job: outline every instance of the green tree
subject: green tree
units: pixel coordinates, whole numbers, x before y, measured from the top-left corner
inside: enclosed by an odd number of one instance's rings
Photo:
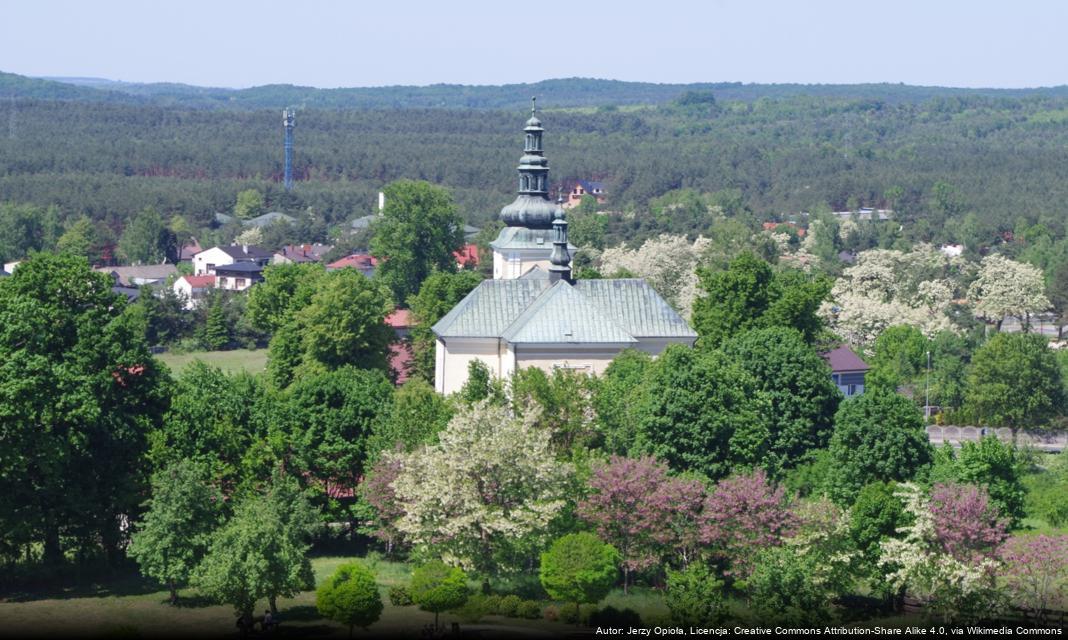
[[[321,265],[313,263],[283,264],[271,265],[265,269],[263,274],[264,280],[249,290],[247,313],[252,324],[260,330],[269,333],[274,333],[290,320],[293,313],[309,305],[313,296],[326,273]]]
[[[678,625],[688,627],[706,627],[719,625],[726,617],[727,612],[723,596],[724,583],[715,576],[703,562],[693,562],[682,571],[668,570],[668,584],[664,599],[670,613],[672,622]]]
[[[175,260],[177,256],[177,246],[174,235],[165,225],[161,216],[155,209],[147,208],[130,220],[123,231],[118,244],[119,253],[130,264],[155,264],[170,260]]]
[[[619,353],[608,366],[595,389],[593,404],[598,425],[604,435],[606,451],[619,455],[626,455],[635,444],[637,417],[642,397],[641,393],[645,375],[652,365],[653,360],[647,353],[632,349],[628,349]]]
[[[754,388],[772,404],[768,418],[769,443],[761,465],[773,473],[792,467],[801,462],[808,452],[826,446],[833,428],[833,419],[842,395],[831,380],[829,367],[796,330],[783,327],[770,327],[737,335],[724,345],[724,352],[736,361],[754,381]]]
[[[482,282],[482,276],[475,271],[462,270],[457,272],[443,271],[432,272],[422,283],[417,294],[408,299],[413,321],[410,339],[413,355],[410,373],[433,384],[435,367],[435,337],[431,328],[436,323]]]
[[[178,601],[177,586],[185,581],[207,551],[213,533],[222,520],[223,495],[212,484],[210,469],[202,463],[190,460],[181,460],[154,474],[152,482],[152,496],[145,504],[147,511],[135,528],[128,551],[130,556],[138,562],[142,573],[168,586],[171,604]]]
[[[999,333],[976,350],[968,371],[965,411],[983,424],[1011,428],[1014,440],[1019,429],[1040,426],[1057,413],[1063,405],[1064,394],[1060,372],[1054,353],[1048,348],[1046,338],[1038,335],[1021,333],[1007,334]]]
[[[94,223],[88,217],[82,216],[69,225],[57,241],[56,248],[59,253],[82,257],[86,257],[93,264],[99,263],[101,259],[101,252],[102,240]]]
[[[368,628],[379,619],[384,608],[384,604],[373,574],[361,564],[354,562],[340,565],[335,571],[316,591],[316,609],[323,616],[347,626],[350,639],[354,627]]]
[[[15,548],[38,547],[48,562],[60,561],[65,548],[92,554],[103,548],[110,561],[118,561],[125,534],[120,525],[125,515],[136,514],[146,492],[149,471],[145,456],[149,433],[158,428],[167,406],[167,374],[147,350],[143,315],[111,290],[113,281],[107,275],[93,272],[84,257],[39,253],[24,261],[12,276],[0,279],[0,425],[5,451],[0,462],[0,540]]]
[[[247,189],[237,193],[236,202],[234,208],[234,215],[241,220],[245,220],[254,218],[264,213],[265,205],[265,201],[262,193],[255,189]]]
[[[880,589],[885,587],[883,578],[884,570],[877,565],[880,554],[881,541],[898,536],[898,530],[906,524],[904,504],[899,496],[895,496],[896,484],[892,482],[873,482],[864,486],[857,495],[856,499],[850,510],[850,520],[849,533],[855,547],[863,556],[863,565],[873,585]]]
[[[1023,482],[1024,464],[1014,446],[1002,443],[996,436],[985,436],[978,442],[963,442],[958,453],[948,444],[937,450],[929,482],[972,484],[986,488],[992,503],[996,505],[1002,516],[1007,518],[1011,527],[1017,526],[1026,513],[1024,507],[1026,492]]]
[[[396,302],[401,303],[417,292],[425,279],[434,271],[455,271],[457,262],[453,254],[463,246],[463,223],[448,192],[427,182],[403,180],[385,186],[385,204],[381,220],[375,224],[370,253],[380,260],[376,275],[389,287]]]
[[[336,370],[316,373],[298,378],[288,389],[286,395],[290,415],[295,422],[289,426],[287,439],[294,449],[293,461],[317,496],[317,502],[324,505],[323,516],[334,522],[345,518],[346,511],[338,501],[329,497],[332,490],[342,489],[355,491],[359,478],[365,474],[368,455],[368,440],[389,415],[393,398],[393,386],[381,371],[362,370],[347,366]]]
[[[554,442],[562,451],[570,451],[576,447],[584,449],[600,445],[601,435],[595,427],[592,399],[596,385],[594,378],[582,372],[561,368],[555,369],[550,374],[537,367],[527,367],[514,371],[510,388],[513,404],[517,412],[537,411],[543,423],[554,435]]]
[[[383,288],[354,269],[342,269],[326,274],[321,280],[308,305],[293,314],[287,323],[280,328],[271,341],[268,368],[277,384],[284,387],[290,383],[297,367],[306,371],[333,370],[348,365],[370,369],[388,370],[388,346],[394,337],[392,329],[383,322],[392,307]]]
[[[637,429],[634,452],[654,455],[679,471],[696,471],[714,480],[729,475],[736,465],[754,464],[762,459],[767,448],[769,403],[763,396],[755,393],[755,383],[747,373],[719,351],[702,352],[671,344],[653,363],[645,380],[642,404],[637,412]]]
[[[899,385],[912,381],[926,366],[926,355],[930,347],[929,342],[916,327],[904,325],[897,325],[885,329],[876,340],[874,347],[875,355],[871,362],[873,370],[868,373],[868,379],[879,384],[866,383],[868,387],[883,385],[888,391],[895,391]]]
[[[375,461],[382,453],[393,450],[399,446],[402,450],[410,451],[423,444],[431,444],[436,440],[437,434],[446,427],[454,412],[449,402],[426,382],[419,378],[411,378],[403,385],[396,388],[387,418],[375,423],[372,434],[367,445],[367,455],[369,463]]]
[[[829,447],[831,465],[827,480],[830,497],[840,504],[850,504],[866,484],[877,481],[909,481],[920,469],[930,464],[932,452],[921,414],[911,401],[892,392],[873,390],[843,401],[835,417],[835,425]]]
[[[618,564],[620,560],[619,552],[612,546],[603,542],[592,533],[580,532],[566,535],[556,540],[541,556],[539,579],[541,584],[552,599],[579,604],[586,603],[597,603],[609,593],[619,577]]]
[[[469,595],[466,573],[458,567],[451,567],[438,560],[423,564],[414,571],[410,588],[411,599],[423,610],[434,613],[435,617],[435,628],[438,628],[439,613],[463,606]]]
[[[220,350],[229,345],[231,341],[231,326],[220,297],[214,297],[208,310],[207,319],[203,332],[203,343],[210,350]]]

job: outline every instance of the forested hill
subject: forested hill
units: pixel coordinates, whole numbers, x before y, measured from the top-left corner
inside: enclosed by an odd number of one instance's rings
[[[129,83],[93,78],[34,79],[0,72],[0,97],[51,99],[106,102],[147,103],[195,108],[253,109],[285,107],[345,109],[461,108],[468,109],[520,109],[535,95],[549,107],[588,107],[665,104],[689,92],[712,92],[717,100],[749,101],[807,96],[819,98],[879,101],[892,104],[921,102],[933,98],[982,96],[1008,98],[1041,97],[1068,97],[1068,86],[1031,89],[973,89],[915,86],[900,84],[808,85],[802,84],[745,84],[737,82],[666,84],[582,78],[552,79],[534,83],[487,86],[449,85],[368,87],[327,89],[281,84],[240,89],[212,88],[172,83]]]

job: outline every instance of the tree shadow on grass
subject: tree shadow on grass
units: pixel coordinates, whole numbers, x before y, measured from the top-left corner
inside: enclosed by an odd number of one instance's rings
[[[203,608],[217,605],[217,602],[205,596],[199,595],[194,595],[190,596],[180,596],[174,606],[180,609],[190,609]],[[165,604],[169,603],[169,597],[161,602]]]
[[[30,602],[38,600],[147,595],[165,590],[157,582],[140,576],[136,571],[121,570],[97,576],[72,575],[59,571],[45,577],[24,580],[15,585],[6,585],[0,589],[0,600],[11,602]]]
[[[307,621],[322,620],[323,616],[319,614],[315,607],[310,605],[301,605],[283,609],[279,615],[279,619],[284,623],[290,621],[299,621],[303,622]]]

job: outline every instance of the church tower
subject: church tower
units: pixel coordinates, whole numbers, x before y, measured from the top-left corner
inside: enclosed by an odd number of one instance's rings
[[[525,137],[524,154],[521,158],[518,170],[519,183],[517,199],[501,210],[500,219],[507,225],[490,245],[493,250],[493,279],[515,279],[525,275],[529,277],[546,277],[552,264],[554,225],[554,220],[563,219],[563,211],[559,204],[553,202],[549,197],[548,162],[544,155],[542,122],[537,118],[532,98],[531,118],[527,120],[524,130]],[[565,245],[565,249],[573,253],[576,247]]]

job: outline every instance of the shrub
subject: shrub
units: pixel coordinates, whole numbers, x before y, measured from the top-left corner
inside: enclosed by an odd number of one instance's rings
[[[389,599],[392,606],[409,606],[415,603],[414,602],[408,589],[402,586],[394,586],[389,589]]]
[[[598,612],[598,607],[594,604],[587,603],[579,605],[578,610],[578,623],[584,626],[589,626],[591,618]]]
[[[621,610],[609,605],[593,613],[589,618],[588,625],[592,627],[623,627],[628,628],[641,626],[642,621],[640,615],[630,608],[625,608]]]
[[[530,600],[522,600],[516,610],[516,616],[525,619],[538,619],[542,614],[541,606],[538,602]]]
[[[519,608],[522,603],[521,597],[513,594],[501,597],[497,612],[500,615],[510,617],[516,617]]]
[[[454,614],[462,621],[468,623],[475,623],[481,620],[484,616],[495,613],[488,608],[485,595],[480,594],[473,594],[467,600],[462,607],[454,610]]]
[[[592,603],[600,601],[611,589],[618,577],[617,564],[620,557],[615,548],[603,542],[591,533],[582,532],[565,535],[554,542],[550,549],[541,555],[540,581],[551,598],[577,603]]]
[[[469,598],[466,575],[461,569],[448,566],[439,561],[433,561],[416,569],[413,575],[410,591],[412,599],[421,609],[435,613],[435,628],[438,623],[439,612],[462,607]]]
[[[354,626],[366,628],[378,620],[384,607],[373,574],[366,568],[357,562],[340,565],[331,577],[318,588],[316,595],[316,607],[319,613],[327,618],[348,626],[350,638]]]
[[[493,594],[484,594],[480,596],[481,607],[485,615],[499,615],[501,610],[501,604],[502,600],[501,596]]]
[[[560,608],[555,605],[549,605],[543,610],[543,615],[544,619],[548,621],[553,622],[560,620],[561,615]]]
[[[714,626],[725,618],[725,610],[723,596],[723,582],[715,578],[704,564],[695,561],[684,571],[668,571],[668,588],[664,601],[671,612],[671,621],[681,626]]]
[[[559,620],[564,623],[571,624],[578,624],[580,620],[580,605],[574,602],[569,602],[561,605],[559,609]]]

